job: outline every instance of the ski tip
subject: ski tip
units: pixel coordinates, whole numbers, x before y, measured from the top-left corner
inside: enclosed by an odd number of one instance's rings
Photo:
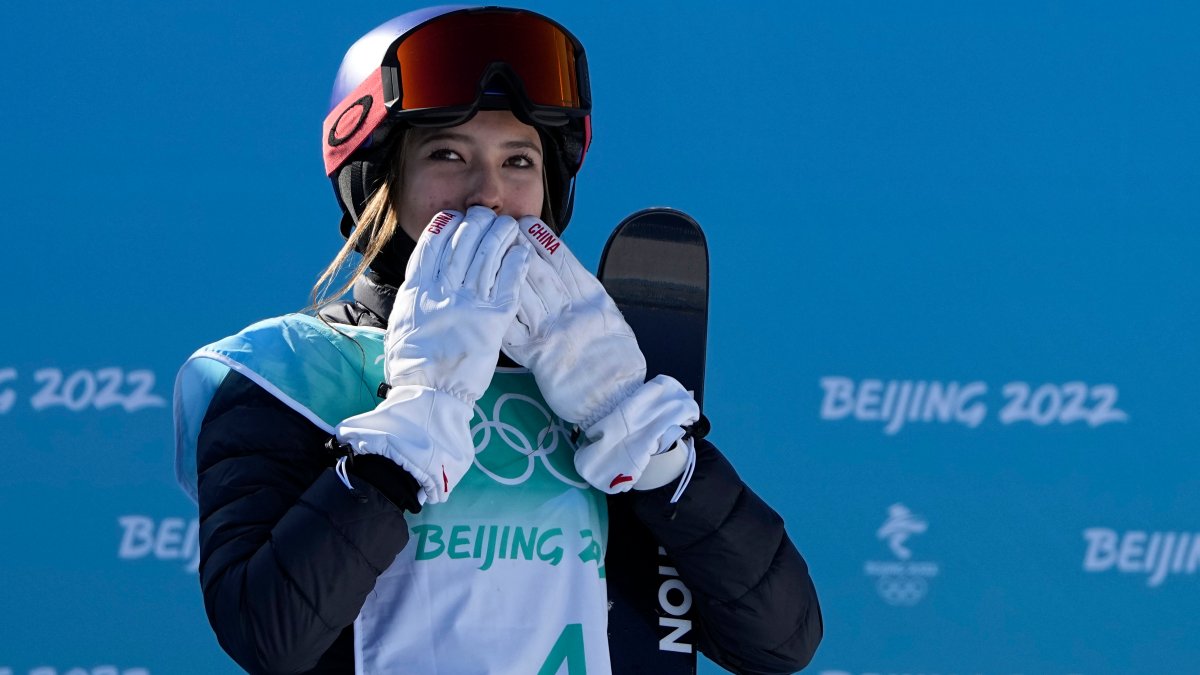
[[[638,210],[621,220],[609,237],[604,250],[609,250],[615,241],[624,237],[635,239],[658,239],[676,242],[685,242],[707,248],[707,241],[703,230],[695,218],[685,212],[675,208],[658,206]]]
[[[662,217],[682,220],[687,222],[699,229],[701,229],[697,220],[686,212],[673,207],[663,206],[653,206],[638,210],[625,217],[620,223],[617,228],[626,223],[658,217]]]

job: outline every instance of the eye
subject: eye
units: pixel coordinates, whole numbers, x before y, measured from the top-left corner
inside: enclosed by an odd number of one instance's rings
[[[519,154],[511,157],[506,160],[506,165],[518,168],[536,168],[536,162],[534,158],[527,154]]]
[[[449,148],[439,148],[432,151],[428,154],[429,159],[448,161],[461,161],[462,157],[460,154]]]

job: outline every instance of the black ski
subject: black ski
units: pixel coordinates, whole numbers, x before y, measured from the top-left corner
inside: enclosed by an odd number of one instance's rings
[[[667,208],[652,208],[636,212],[622,221],[610,236],[602,255],[598,276],[632,328],[647,361],[649,378],[659,374],[670,374],[695,394],[696,401],[702,405],[707,338],[709,273],[707,243],[699,224],[684,212]],[[695,635],[690,594],[651,535],[620,499],[609,499],[609,544],[605,563],[610,603],[608,634],[614,674],[694,675],[696,671]]]

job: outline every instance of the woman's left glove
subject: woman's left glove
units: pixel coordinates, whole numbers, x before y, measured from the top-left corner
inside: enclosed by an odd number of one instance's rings
[[[465,215],[452,211],[439,212],[422,234],[409,260],[404,283],[399,287],[390,317],[385,342],[385,377],[390,389],[386,399],[371,411],[346,419],[335,430],[339,440],[352,446],[353,452],[386,455],[414,476],[423,488],[423,503],[442,503],[473,463],[474,451],[469,426],[474,404],[489,386],[496,366],[502,336],[514,319],[519,291],[528,270],[529,248],[518,236],[516,220],[475,205]]]
[[[636,488],[649,490],[682,474],[687,463],[679,460],[679,452],[668,452],[684,436],[684,427],[699,420],[699,408],[690,394],[672,377],[661,375],[646,383],[646,363],[632,330],[600,282],[581,265],[562,241],[539,218],[527,217],[520,219],[520,230],[535,250],[520,298],[516,319],[504,337],[503,349],[511,358],[529,368],[551,408],[564,419],[578,424],[586,436],[575,455],[576,470],[593,486],[609,494]],[[663,453],[671,455],[669,472],[654,471],[654,484],[638,483],[653,458],[669,461]]]

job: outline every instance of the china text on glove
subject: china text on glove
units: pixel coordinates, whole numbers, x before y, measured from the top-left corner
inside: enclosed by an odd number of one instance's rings
[[[519,238],[517,221],[508,216],[498,216],[486,207],[472,206],[465,215],[452,211],[441,211],[423,231],[407,265],[405,282],[400,286],[389,319],[385,343],[385,376],[390,388],[386,400],[373,410],[347,419],[336,428],[337,437],[357,452],[388,456],[415,477],[423,488],[422,502],[441,503],[471,466],[475,455],[469,429],[474,404],[492,381],[503,335],[515,316],[518,294],[528,270],[528,245]]]

